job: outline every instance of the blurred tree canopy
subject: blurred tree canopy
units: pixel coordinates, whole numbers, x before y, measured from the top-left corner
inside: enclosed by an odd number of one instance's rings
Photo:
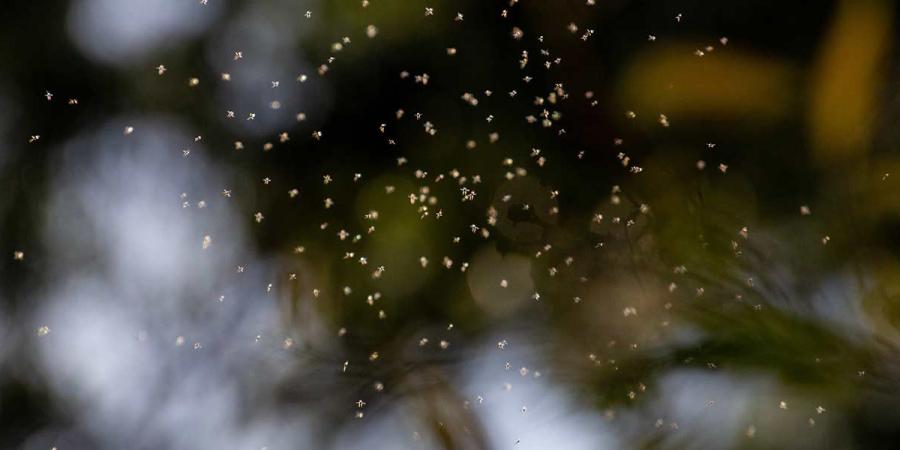
[[[820,2],[579,0],[306,0],[226,1],[51,0],[9,3],[0,17],[0,163],[3,252],[0,292],[0,447],[15,448],[548,448],[891,448],[900,436],[900,166],[896,67],[898,10],[890,0]]]

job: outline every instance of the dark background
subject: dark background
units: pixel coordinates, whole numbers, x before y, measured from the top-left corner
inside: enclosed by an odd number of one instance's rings
[[[142,23],[134,2],[75,1],[8,2],[0,16],[0,204],[3,259],[0,264],[0,447],[9,448],[199,448],[209,435],[175,427],[124,425],[110,419],[120,407],[158,424],[182,379],[221,366],[234,387],[234,429],[269,416],[303,415],[310,440],[267,444],[269,448],[340,448],[365,441],[377,448],[539,448],[549,442],[564,448],[597,448],[591,434],[603,434],[610,448],[890,448],[897,439],[900,266],[896,63],[897,13],[892,2],[642,1],[462,1],[354,1],[158,2],[160,13],[210,15],[186,35]],[[135,304],[117,295],[111,300],[133,317],[167,366],[136,394],[117,384],[108,388],[136,400],[108,405],[69,372],[54,373],[53,353],[86,351],[54,336],[89,325],[50,320],[46,305],[66,302],[67,280],[125,270],[106,258],[103,234],[80,246],[62,230],[81,223],[55,211],[70,198],[67,186],[111,178],[131,175],[97,168],[117,153],[160,159],[157,171],[129,166],[190,197],[166,199],[174,214],[204,198],[210,210],[235,211],[232,224],[241,242],[212,241],[244,259],[261,284],[246,294],[230,259],[218,255],[208,262],[218,276],[191,281],[246,298],[227,312],[209,312],[215,300],[184,291],[167,310],[153,299],[161,293],[142,289]],[[468,373],[500,386],[511,373],[528,384],[537,369],[547,397],[574,398],[551,419],[580,429],[568,439],[507,438],[508,429],[524,430],[518,404],[502,414],[512,425],[478,409]],[[93,2],[95,21],[130,19],[149,36],[122,56],[77,37],[92,30],[115,42],[115,28],[79,26],[76,11]],[[275,285],[266,307],[276,310],[266,348],[245,350],[258,359],[236,359],[253,334],[240,328],[267,282]],[[161,120],[203,140],[137,150],[121,128]],[[202,323],[203,357],[176,350],[167,325],[182,315]],[[198,156],[202,168],[181,178],[165,178],[169,168]],[[73,364],[92,365],[116,353],[101,344]],[[498,290],[501,279],[524,270],[527,287]],[[391,414],[406,417],[410,428],[364,423]],[[427,217],[407,198],[435,196]],[[507,335],[516,353],[489,361]],[[114,191],[111,218],[132,193]],[[462,185],[478,192],[472,202],[460,202]],[[533,361],[527,377],[518,377],[519,360]],[[72,203],[92,201],[89,191],[72,194]],[[468,91],[480,100],[476,107],[459,98]],[[548,160],[542,168],[531,154],[535,147]],[[228,449],[255,447],[224,438]],[[556,114],[547,128],[540,124],[543,112]],[[433,137],[422,131],[427,120],[439,130]],[[351,41],[341,51],[331,48],[346,35]],[[451,177],[452,168],[468,178],[464,185]],[[471,232],[472,224],[489,231],[489,238]],[[369,23],[378,26],[377,37],[365,36]],[[380,212],[377,221],[362,218],[370,209]],[[568,414],[592,416],[585,425]],[[365,295],[384,295],[369,306]],[[332,56],[326,74],[316,72]],[[213,186],[209,172],[225,181]],[[427,72],[427,86],[414,80]]]

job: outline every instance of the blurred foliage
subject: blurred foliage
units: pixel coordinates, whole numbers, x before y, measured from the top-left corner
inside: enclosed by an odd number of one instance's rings
[[[69,1],[10,2],[1,18],[0,73],[10,125],[3,141],[2,249],[5,255],[27,248],[26,260],[2,259],[2,308],[7,318],[29,310],[34,289],[54,282],[42,268],[51,258],[36,232],[44,221],[54,153],[72,136],[120,113],[176,117],[202,132],[211,159],[231,169],[229,185],[248,194],[233,198],[259,253],[278,262],[283,327],[301,343],[293,354],[307,372],[278,389],[278,405],[316,405],[322,418],[322,446],[334,445],[342,428],[353,427],[351,403],[369,397],[368,413],[399,404],[412,411],[442,448],[489,448],[492,442],[456,381],[462,368],[477,365],[482,344],[500,332],[530,336],[528,352],[542,362],[546,378],[577,393],[580,403],[601,412],[614,427],[633,410],[652,407],[663,376],[682,369],[773,377],[796,402],[813,406],[782,421],[766,418],[780,413],[777,401],[762,407],[740,427],[739,448],[802,447],[891,448],[900,436],[900,357],[900,239],[900,185],[895,74],[897,8],[887,0],[824,2],[602,1],[591,7],[583,1],[435,1],[436,17],[423,17],[423,4],[398,0],[321,2],[311,26],[290,44],[310,63],[307,89],[328,93],[319,108],[286,130],[293,139],[265,153],[261,148],[278,137],[239,131],[221,119],[219,72],[208,62],[207,50],[251,8],[303,25],[303,16],[279,17],[278,3],[222,2],[222,14],[206,33],[165,50],[143,65],[110,67],[86,58],[71,44],[65,22]],[[14,448],[43,426],[76,422],[78,415],[33,377],[31,324],[16,324],[5,339],[12,349],[0,367],[0,447]],[[640,431],[622,429],[636,448],[703,448],[669,426],[653,429],[653,411]],[[46,89],[79,96],[78,109],[55,109],[40,97]],[[479,195],[471,202],[460,202],[459,184],[448,175],[456,168]],[[357,245],[333,237],[340,229],[362,234],[371,223],[378,230]],[[406,199],[409,194],[435,198],[427,219]],[[816,429],[807,424],[816,404],[827,404],[829,417]],[[420,351],[420,337],[451,342],[446,351]],[[558,114],[547,128],[524,120],[545,110]],[[434,137],[423,133],[417,111],[440,130]],[[335,367],[354,360],[352,372],[335,382]],[[367,256],[370,265],[347,264],[346,252]],[[300,202],[286,203],[285,191],[301,184]],[[338,54],[330,48],[346,34],[354,41]],[[381,397],[368,395],[375,380],[388,385]],[[323,77],[314,70],[332,55],[337,58]],[[44,129],[39,147],[26,142],[36,128]],[[480,98],[476,108],[459,99],[467,91]],[[159,59],[169,70],[162,82],[153,68]],[[428,86],[413,83],[413,75],[430,74]],[[548,161],[540,167],[531,155],[536,147]],[[377,37],[366,38],[367,25],[378,24]],[[387,122],[393,146],[377,128]],[[376,306],[359,299],[378,291]],[[526,70],[519,68],[524,49],[531,60]],[[321,143],[308,138],[314,129],[324,132]],[[266,221],[254,223],[254,211],[265,211]],[[191,75],[203,80],[196,89],[186,83]],[[523,40],[511,37],[513,26],[523,29]],[[756,440],[742,435],[755,422]],[[272,187],[258,187],[264,176],[275,180]],[[377,280],[371,273],[380,264],[387,268]],[[457,9],[466,15],[462,23],[451,21]],[[353,301],[340,292],[353,285]],[[322,184],[325,173],[341,182]],[[326,196],[337,206],[322,208]],[[378,221],[363,219],[378,210]],[[508,277],[511,289],[497,288]]]

